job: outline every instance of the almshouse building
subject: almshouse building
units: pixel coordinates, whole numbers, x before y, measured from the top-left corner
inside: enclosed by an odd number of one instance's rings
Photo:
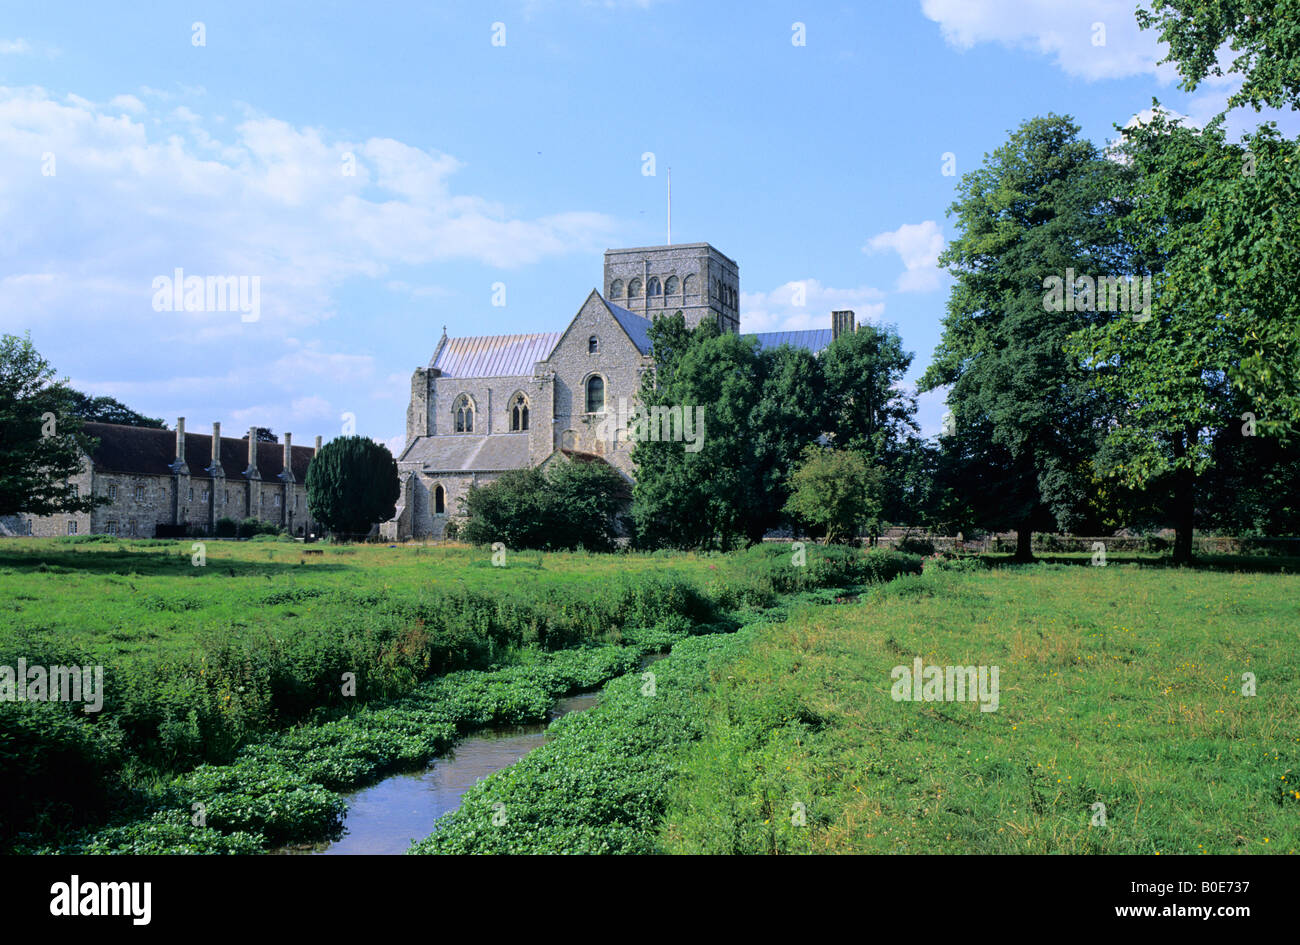
[[[722,331],[740,332],[738,264],[706,242],[606,251],[602,288],[592,290],[565,329],[557,332],[449,338],[444,330],[426,367],[415,369],[406,421],[406,446],[398,460],[401,491],[395,518],[380,527],[385,538],[439,538],[471,487],[488,483],[510,470],[579,458],[606,461],[631,481],[636,474],[626,433],[604,420],[623,403],[635,404],[643,373],[653,367],[649,334],[653,318],[680,313],[689,328],[711,319]],[[753,334],[762,348],[787,344],[820,353],[841,333],[856,330],[853,312],[833,312],[828,329]]]
[[[98,442],[72,482],[81,493],[92,493],[109,501],[88,513],[0,517],[0,534],[46,536],[105,534],[127,537],[154,537],[159,534],[214,533],[218,520],[253,518],[279,526],[296,536],[310,535],[316,527],[308,511],[305,483],[309,464],[322,444],[318,436],[314,447],[293,446],[291,434],[285,432],[282,443],[258,441],[254,427],[244,439],[221,437],[220,424],[214,422],[212,435],[186,433],[184,418],[178,418],[175,431],[91,422],[83,425],[86,434]]]

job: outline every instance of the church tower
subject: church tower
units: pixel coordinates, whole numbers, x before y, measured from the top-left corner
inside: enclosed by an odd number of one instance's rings
[[[706,242],[605,251],[603,293],[608,300],[635,313],[651,319],[661,315],[681,312],[688,327],[694,327],[706,320],[712,320],[724,331],[739,333],[739,281],[737,264]]]

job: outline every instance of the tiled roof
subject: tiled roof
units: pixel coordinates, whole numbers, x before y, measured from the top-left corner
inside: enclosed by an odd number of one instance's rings
[[[82,426],[87,435],[100,441],[92,456],[96,471],[144,475],[168,475],[175,456],[175,431],[91,422]],[[185,458],[192,478],[210,478],[207,469],[211,459],[211,435],[187,433],[185,437]],[[236,439],[222,436],[221,441],[221,462],[226,477],[240,478],[247,467],[248,438]],[[259,442],[257,450],[259,472],[263,480],[275,479],[283,469],[283,444],[273,442]],[[305,446],[292,446],[292,470],[297,482],[303,483],[315,449]]]
[[[647,356],[651,350],[651,344],[649,333],[651,322],[644,317],[636,314],[608,300],[604,300],[608,308],[642,354]]]
[[[453,434],[417,437],[400,456],[401,463],[419,463],[430,472],[474,472],[499,471],[529,466],[528,433],[498,433],[481,435],[469,434]]]
[[[761,351],[778,347],[783,344],[805,349],[815,354],[819,353],[832,343],[832,329],[814,329],[793,331],[754,333],[745,335],[742,337],[758,339]]]
[[[451,377],[492,377],[532,375],[536,362],[546,360],[561,337],[559,332],[449,338],[440,347],[430,367],[440,370],[443,375]]]

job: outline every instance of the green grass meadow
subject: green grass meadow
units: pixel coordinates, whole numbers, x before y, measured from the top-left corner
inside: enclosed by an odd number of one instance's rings
[[[661,836],[662,848],[674,852],[1139,853],[1300,853],[1300,576],[1114,565],[1103,567],[1049,564],[902,578],[850,604],[799,608],[786,622],[765,626],[743,653],[716,672],[705,727],[673,789]],[[893,701],[891,669],[920,655],[926,664],[1000,666],[999,709],[982,713],[977,703]],[[1257,695],[1242,695],[1243,673],[1254,673]]]
[[[931,853],[1300,853],[1300,561],[1214,557],[1193,568],[1174,568],[1157,555],[1113,556],[1104,568],[1077,554],[1019,567],[1000,557],[945,559],[809,546],[807,567],[797,567],[788,546],[772,544],[729,554],[509,553],[460,546],[304,545],[276,540],[206,541],[200,567],[191,541],[51,540],[0,542],[0,662],[103,663],[106,708],[91,718],[64,704],[0,704],[0,749],[8,790],[0,802],[0,847],[97,852],[259,852],[277,844],[331,835],[341,812],[340,792],[426,761],[478,727],[541,719],[557,695],[609,682],[598,707],[558,722],[545,746],[480,783],[414,852]],[[985,713],[975,701],[894,701],[892,671],[919,658],[928,666],[998,666],[999,706]],[[195,829],[187,813],[195,799],[212,809],[212,824]],[[637,659],[666,651],[648,688]],[[490,817],[500,802],[512,812],[509,829],[495,830]],[[356,674],[356,698],[339,693],[342,674]]]

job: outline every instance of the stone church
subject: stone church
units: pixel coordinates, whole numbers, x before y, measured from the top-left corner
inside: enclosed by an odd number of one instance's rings
[[[406,445],[398,460],[401,489],[395,518],[380,527],[387,539],[442,537],[450,517],[459,513],[459,501],[473,486],[486,484],[508,470],[574,460],[607,462],[631,481],[635,472],[630,455],[633,443],[601,421],[623,401],[633,404],[644,372],[653,366],[648,331],[655,316],[682,313],[689,328],[711,319],[724,331],[740,333],[738,264],[706,242],[606,251],[602,288],[592,290],[564,331],[450,338],[443,332],[427,365],[414,371],[406,423]],[[840,333],[855,328],[853,312],[833,312],[828,329],[751,334],[763,348],[788,344],[819,353]]]

